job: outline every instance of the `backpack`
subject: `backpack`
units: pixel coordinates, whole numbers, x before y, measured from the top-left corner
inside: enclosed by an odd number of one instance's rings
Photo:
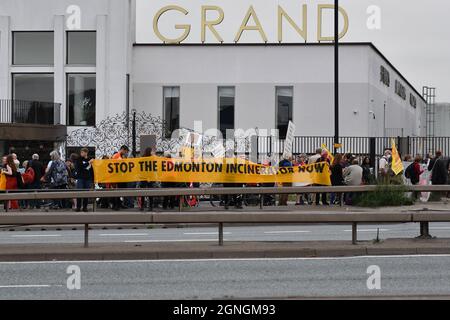
[[[68,171],[66,166],[64,162],[60,160],[53,162],[52,165],[53,169],[52,170],[52,174],[53,184],[56,186],[60,186],[68,183]]]
[[[414,170],[414,163],[412,163],[406,168],[405,172],[405,176],[408,180],[409,178],[413,184],[419,182],[419,180]]]
[[[26,170],[26,171],[22,176],[24,184],[29,185],[33,183],[35,179],[35,174],[34,169],[30,167],[30,168]]]

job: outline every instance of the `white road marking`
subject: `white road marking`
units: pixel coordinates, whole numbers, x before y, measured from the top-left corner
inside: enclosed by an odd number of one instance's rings
[[[263,233],[266,234],[278,234],[295,233],[309,233],[312,231],[300,230],[293,230],[291,231],[267,231]]]
[[[186,235],[216,235],[219,233],[217,232],[187,232],[182,234]],[[231,234],[231,232],[223,232],[223,234]]]
[[[378,230],[376,229],[359,229],[356,231],[361,232],[375,232]],[[380,233],[382,231],[390,231],[390,229],[379,229]],[[343,232],[352,232],[352,230],[350,229],[346,230],[343,230]]]
[[[132,233],[124,234],[126,233],[122,234],[115,234],[111,233],[113,234],[100,234],[100,236],[109,236],[107,237],[112,236],[149,236],[149,234],[147,233]]]
[[[155,240],[126,240],[123,242],[128,243],[143,243],[150,242],[148,243],[156,242],[154,243],[167,242],[216,242],[219,240],[217,239],[175,239],[163,240],[159,240],[153,239]],[[225,242],[228,239],[224,239]]]
[[[450,258],[450,254],[422,254],[418,255],[383,255],[377,256],[375,255],[343,257],[314,257],[292,258],[239,258],[195,259],[183,259],[139,260],[84,260],[62,261],[26,261],[4,262],[0,262],[0,265],[7,264],[5,265],[24,264],[66,264],[81,263],[79,264],[88,263],[146,263],[153,262],[151,263],[164,262],[206,262],[229,261],[300,261],[307,260],[305,261],[324,260],[348,260],[373,259],[381,259],[426,258]]]
[[[11,237],[17,237],[15,238],[26,237],[60,237],[63,235],[57,234],[28,234],[26,235],[11,235]]]
[[[0,285],[0,288],[42,288],[51,287],[51,285]]]

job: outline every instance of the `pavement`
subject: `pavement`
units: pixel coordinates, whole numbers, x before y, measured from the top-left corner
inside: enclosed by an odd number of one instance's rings
[[[351,245],[351,228],[347,225],[241,225],[224,226],[224,247],[218,246],[217,226],[180,225],[167,229],[165,225],[113,226],[91,226],[89,248],[83,248],[83,232],[80,226],[59,227],[37,226],[5,227],[0,232],[0,261],[12,261],[91,260],[164,259],[195,259],[228,258],[331,257],[375,255],[434,254],[450,254],[450,223],[433,223],[430,228],[431,233],[439,238],[426,240],[415,239],[419,232],[418,224],[358,225],[359,244]],[[326,207],[327,211],[378,212],[388,211],[392,212],[415,211],[448,211],[450,206],[446,201],[437,203],[419,203],[413,206],[386,208]],[[270,207],[270,211],[322,211],[325,207],[309,206],[290,206],[284,207]],[[202,212],[219,210],[206,206],[202,206],[194,210]],[[378,234],[381,242],[374,242]],[[243,210],[256,210],[250,207]]]
[[[111,243],[95,244],[85,249],[81,244],[20,244],[0,245],[0,261],[50,261],[55,260],[59,261],[82,260],[142,260],[175,259],[213,259],[236,258],[325,257],[333,257],[379,255],[404,255],[427,254],[450,254],[450,239],[419,240],[415,239],[387,239],[378,244],[371,241],[362,241],[353,246],[350,241],[319,241],[285,242],[226,242],[223,247],[213,243],[196,241],[188,242],[163,242],[141,243]]]
[[[0,262],[0,299],[20,300],[25,299],[81,299],[85,300],[104,299],[186,299],[190,300],[205,299],[363,299],[450,299],[450,255],[421,255],[419,256],[381,256],[330,258],[218,259],[198,260],[96,261]],[[218,312],[214,309],[207,312]]]

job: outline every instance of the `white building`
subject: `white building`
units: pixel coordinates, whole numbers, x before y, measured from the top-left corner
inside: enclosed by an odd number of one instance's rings
[[[129,143],[130,131],[124,133],[118,121],[130,120],[119,116],[134,110],[163,118],[169,131],[182,127],[194,129],[194,121],[202,121],[202,129],[252,129],[266,130],[279,129],[282,136],[290,119],[296,124],[296,136],[330,136],[334,134],[333,46],[329,43],[303,43],[298,40],[280,44],[257,43],[254,39],[237,43],[204,44],[191,38],[187,43],[171,45],[155,41],[142,41],[142,28],[151,28],[152,15],[148,17],[150,23],[143,25],[141,16],[137,19],[136,1],[140,5],[147,0],[1,0],[0,5],[0,97],[2,101],[0,115],[0,147],[2,152],[14,151],[21,154],[51,149],[54,142],[62,142],[68,138],[68,147],[96,146],[107,141],[114,148],[124,141]],[[377,48],[369,43],[343,43],[340,50],[340,135],[345,136],[375,137],[380,136],[421,136],[425,134],[425,102],[421,96]],[[162,24],[172,26],[181,22],[166,20]],[[268,31],[268,39],[272,41],[274,32]]]

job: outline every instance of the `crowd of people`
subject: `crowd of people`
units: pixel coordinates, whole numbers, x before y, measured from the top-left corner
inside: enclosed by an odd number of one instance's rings
[[[424,160],[419,154],[413,159],[409,154],[402,159],[410,164],[404,169],[404,174],[397,175],[392,170],[392,150],[386,149],[378,164],[378,175],[375,174],[370,158],[366,156],[358,157],[352,154],[342,154],[330,155],[326,149],[318,148],[314,154],[310,156],[304,154],[293,157],[286,157],[278,163],[278,167],[291,167],[302,166],[319,162],[328,162],[330,170],[330,177],[332,186],[353,186],[374,184],[376,183],[403,184],[403,175],[414,185],[419,183],[425,167],[431,172],[431,181],[435,186],[449,183],[450,167],[449,159],[444,157],[441,151],[437,151],[434,156],[428,155]],[[21,164],[14,153],[2,157],[2,172],[6,178],[6,190],[28,189],[32,190],[47,189],[57,190],[74,189],[83,189],[88,190],[94,188],[93,158],[89,156],[88,148],[82,148],[79,153],[74,153],[64,161],[58,151],[51,151],[50,156],[50,162],[45,165],[41,162],[38,154],[33,154],[31,159],[25,161]],[[172,209],[180,204],[176,197],[171,196],[156,200],[151,197],[98,199],[98,204],[101,208],[117,210],[137,207],[141,210],[152,211],[155,207],[160,206],[164,209]],[[52,209],[73,209],[78,212],[88,212],[89,199],[62,199],[60,200],[39,201],[35,200],[19,201],[12,200],[4,204],[6,209],[40,209],[43,205]],[[296,205],[352,205],[354,201],[354,194],[350,193],[312,194],[305,193],[296,195]],[[199,187],[195,182],[191,184],[167,182],[152,182],[145,181],[133,183],[119,183],[101,184],[96,187],[108,189],[141,188],[152,188]],[[222,203],[227,210],[232,204],[237,208],[242,208],[242,199],[239,195],[223,196]],[[103,159],[123,159],[128,157],[130,150],[125,144],[115,153],[111,157],[103,155]],[[259,185],[265,187],[277,186],[281,187],[296,186],[303,186],[299,183],[267,184]],[[266,195],[263,199],[265,205],[276,205],[276,200],[275,196]],[[278,197],[278,205],[283,206],[287,205],[290,195],[284,194]],[[146,157],[154,156],[156,151],[148,147],[141,156]],[[237,185],[228,183],[222,187],[244,187],[241,184]]]

